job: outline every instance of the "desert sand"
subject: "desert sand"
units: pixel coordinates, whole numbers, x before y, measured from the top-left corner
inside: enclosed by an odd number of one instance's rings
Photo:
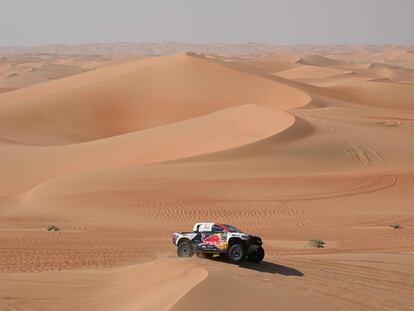
[[[161,55],[144,55],[137,53],[91,55],[76,46],[77,54],[40,54],[36,51],[8,51],[0,59],[0,310],[195,310],[210,310],[219,306],[223,309],[259,310],[413,310],[412,299],[414,288],[414,53],[412,49],[397,47],[260,47],[249,55],[234,52],[238,47],[204,47],[205,52],[181,52],[186,46],[174,46],[180,53]],[[230,223],[263,237],[266,256],[263,263],[234,265],[223,259],[177,259],[171,239],[172,232],[190,230],[197,221]],[[324,239],[326,246],[320,249],[310,247],[308,241],[315,238]],[[48,225],[58,225],[60,232],[47,232]]]

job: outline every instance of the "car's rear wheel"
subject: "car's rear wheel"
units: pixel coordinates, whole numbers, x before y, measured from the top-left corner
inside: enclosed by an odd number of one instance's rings
[[[262,261],[264,259],[265,253],[264,249],[262,247],[258,247],[257,249],[251,252],[247,252],[247,259],[249,262],[258,263]]]
[[[190,242],[185,241],[180,243],[177,249],[177,255],[180,257],[192,257],[194,254],[194,250]]]
[[[230,247],[228,254],[230,261],[234,263],[240,263],[244,261],[246,256],[246,252],[242,244],[235,244]]]

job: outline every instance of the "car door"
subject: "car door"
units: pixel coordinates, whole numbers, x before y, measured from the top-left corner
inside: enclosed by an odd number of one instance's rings
[[[209,244],[209,239],[212,234],[212,224],[201,224],[198,228],[198,233],[194,240],[195,246],[196,251],[204,251],[213,250],[213,249],[210,242]]]
[[[224,226],[220,225],[214,225],[212,228],[212,233],[214,236],[214,244],[217,249],[221,251],[222,251],[226,250],[228,246],[227,239],[227,232]]]
[[[225,231],[223,227],[219,225],[212,225],[209,231],[205,231],[201,232],[201,240],[197,248],[200,251],[214,251],[216,252],[224,250],[226,247]]]

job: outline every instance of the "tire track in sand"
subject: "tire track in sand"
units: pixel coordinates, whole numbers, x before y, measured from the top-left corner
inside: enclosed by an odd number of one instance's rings
[[[375,165],[384,166],[385,162],[380,154],[374,150],[366,146],[362,145],[357,145],[347,141],[345,141],[344,151],[348,157],[358,162],[364,167],[367,167]]]

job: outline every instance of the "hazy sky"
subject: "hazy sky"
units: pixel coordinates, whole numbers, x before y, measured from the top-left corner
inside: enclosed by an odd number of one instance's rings
[[[280,44],[303,43],[362,43],[381,44],[385,43],[414,44],[414,0],[204,0],[22,0],[0,0],[0,46],[11,45],[35,45],[53,43],[76,43],[121,41],[144,42],[176,41],[191,42],[264,42]]]

